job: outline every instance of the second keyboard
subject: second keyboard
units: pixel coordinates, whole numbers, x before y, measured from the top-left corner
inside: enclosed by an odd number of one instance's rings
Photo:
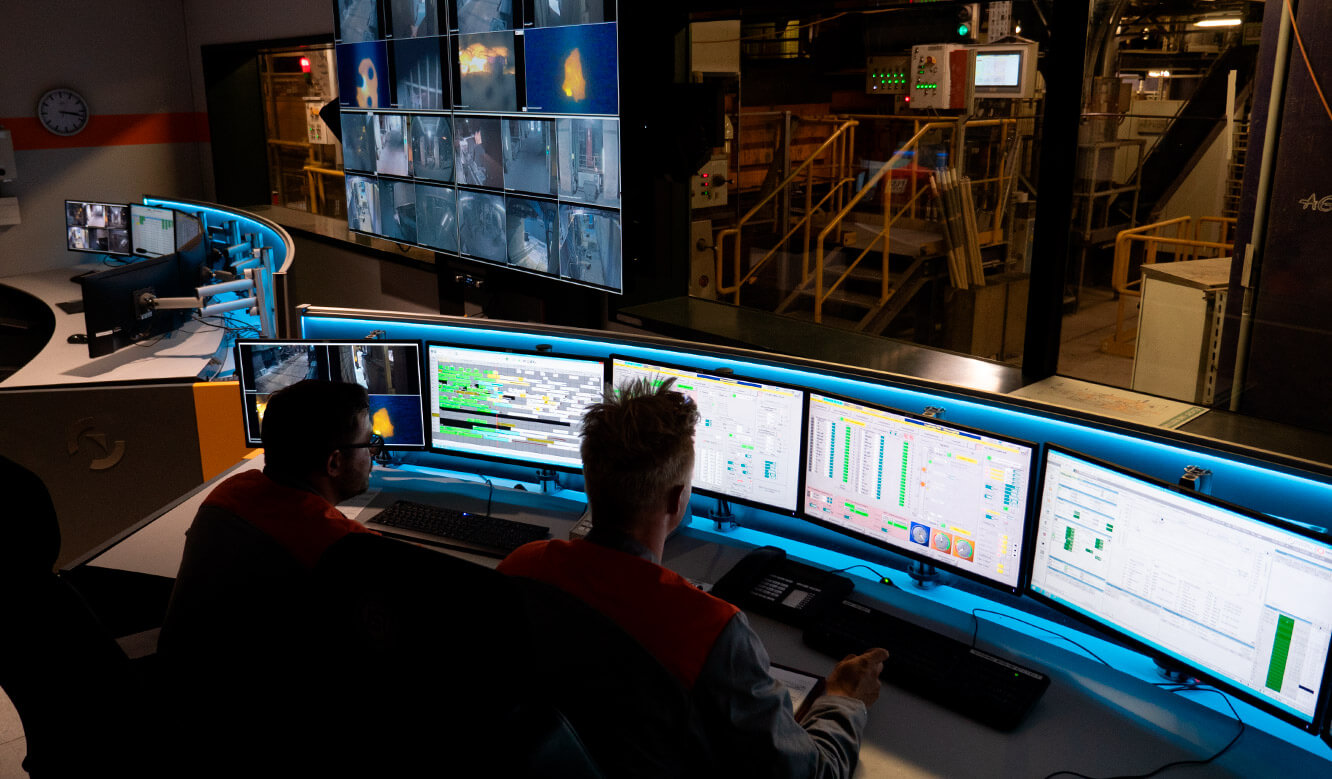
[[[547,538],[550,530],[544,526],[510,520],[412,501],[398,500],[369,520],[369,524],[384,526],[389,534],[401,534],[426,541],[501,557],[526,543]]]

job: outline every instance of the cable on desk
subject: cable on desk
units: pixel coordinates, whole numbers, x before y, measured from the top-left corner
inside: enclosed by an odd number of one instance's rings
[[[1246,730],[1247,726],[1238,713],[1227,694],[1213,687],[1196,683],[1179,684],[1170,682],[1154,683],[1154,685],[1172,692],[1189,692],[1194,691],[1215,693],[1222,697],[1240,726],[1237,732],[1225,746],[1208,758],[1197,760],[1181,760],[1167,763],[1147,773],[1142,774],[1117,776],[1113,779],[1148,779],[1174,767],[1191,765],[1196,766],[1207,765],[1218,759],[1234,746]],[[1045,779],[1065,775],[1085,779],[1097,779],[1072,771],[1056,771],[1046,776]]]
[[[971,648],[975,650],[978,638],[979,622],[978,615],[982,613],[1004,617],[1050,634],[1077,647],[1099,662],[1108,667],[1114,667],[1109,663],[1085,646],[1062,634],[1006,613],[980,608],[970,610],[973,617],[973,632],[971,644]]]
[[[879,583],[887,585],[891,587],[897,586],[887,577],[868,565],[858,563],[846,567],[828,572],[833,574],[845,572],[857,568],[862,568],[870,572],[879,578]]]
[[[494,489],[494,485],[491,479],[480,473],[477,473],[477,476],[487,483],[489,487],[486,510],[484,512],[486,516],[490,516],[491,514],[492,501]]]

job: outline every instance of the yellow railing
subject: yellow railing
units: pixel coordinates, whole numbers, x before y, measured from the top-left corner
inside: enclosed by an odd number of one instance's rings
[[[1143,247],[1142,265],[1156,264],[1159,250],[1163,248],[1170,254],[1170,262],[1198,259],[1201,252],[1220,252],[1229,253],[1233,251],[1233,230],[1237,219],[1229,217],[1195,217],[1184,216],[1122,231],[1117,234],[1112,275],[1112,285],[1118,297],[1114,334],[1102,341],[1101,351],[1122,356],[1133,356],[1136,343],[1136,326],[1130,327],[1126,321],[1126,312],[1129,300],[1141,298],[1141,274],[1130,280],[1129,275],[1135,244]],[[1204,228],[1212,224],[1220,234],[1221,240],[1205,240],[1201,238]],[[1172,227],[1174,235],[1165,234]]]
[[[855,119],[842,122],[821,145],[767,195],[746,212],[737,222],[735,226],[718,232],[714,245],[717,291],[723,294],[734,294],[733,303],[740,304],[740,291],[746,283],[753,283],[758,273],[786,244],[797,232],[804,231],[805,265],[808,266],[809,236],[812,220],[832,200],[839,206],[844,199],[845,191],[855,180],[850,174],[854,145],[854,129],[858,123]],[[804,176],[805,202],[805,213],[764,256],[742,275],[740,235],[743,227],[779,196]],[[831,168],[829,190],[817,202],[813,202],[816,162],[826,154],[831,159],[824,162]],[[733,238],[731,255],[733,284],[723,285],[726,255],[725,243],[728,238]]]
[[[915,215],[917,201],[926,190],[918,187],[915,175],[908,176],[911,189],[910,196],[896,214],[892,214],[892,198],[888,192],[883,199],[883,227],[836,279],[824,290],[825,243],[828,235],[841,228],[842,223],[860,201],[877,186],[884,176],[909,154],[915,155],[918,151],[921,139],[934,130],[951,130],[1016,125],[1017,119],[997,119],[968,122],[923,122],[913,118],[915,133],[899,149],[829,221],[817,236],[814,275],[814,321],[821,322],[823,305],[868,254],[881,244],[882,267],[879,306],[883,305],[893,293],[890,283],[890,232],[893,223],[909,213]],[[1001,156],[997,176],[971,181],[973,187],[978,184],[991,183],[1001,187],[1016,174],[1012,171],[1005,171]],[[961,134],[954,132],[952,160],[960,160],[962,140]],[[1002,209],[994,208],[993,233],[998,233],[1002,223]],[[808,281],[810,271],[806,263],[804,282]]]

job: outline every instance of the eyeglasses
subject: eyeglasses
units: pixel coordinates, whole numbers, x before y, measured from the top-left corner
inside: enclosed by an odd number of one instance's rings
[[[372,457],[377,455],[382,451],[385,444],[384,438],[378,434],[373,434],[367,443],[353,444],[349,444],[338,447],[339,449],[360,448],[368,448]]]

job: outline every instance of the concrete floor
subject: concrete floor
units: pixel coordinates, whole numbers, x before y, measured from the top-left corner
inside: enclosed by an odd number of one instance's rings
[[[1099,288],[1087,288],[1082,291],[1078,312],[1064,316],[1061,332],[1061,343],[1058,373],[1063,376],[1125,389],[1130,387],[1133,370],[1133,358],[1103,353],[1100,349],[1101,342],[1113,334],[1118,303],[1114,298],[1112,290]],[[1125,317],[1131,328],[1136,326],[1138,310],[1137,301],[1133,299],[1125,308]]]

